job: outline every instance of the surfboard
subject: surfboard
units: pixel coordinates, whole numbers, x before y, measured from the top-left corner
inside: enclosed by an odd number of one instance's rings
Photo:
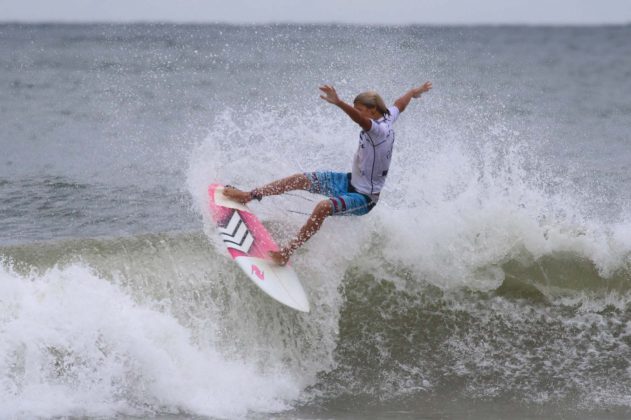
[[[246,205],[231,200],[223,195],[224,186],[217,184],[211,184],[208,189],[210,201],[210,212],[213,220],[216,224],[219,234],[231,257],[246,275],[251,280],[265,293],[280,303],[299,311],[306,312],[310,311],[309,301],[302,285],[296,273],[289,263],[284,266],[277,265],[269,256],[269,251],[278,251],[278,247],[265,227],[249,209]]]

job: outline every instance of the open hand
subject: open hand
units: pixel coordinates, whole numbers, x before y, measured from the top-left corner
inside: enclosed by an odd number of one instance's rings
[[[422,93],[428,92],[428,91],[432,89],[432,83],[428,81],[429,82],[425,82],[422,86],[412,89],[413,97],[416,98],[420,97]]]
[[[323,99],[328,102],[332,104],[337,104],[341,101],[340,100],[338,96],[334,87],[330,85],[324,85],[319,88],[324,94],[324,95],[319,96]]]

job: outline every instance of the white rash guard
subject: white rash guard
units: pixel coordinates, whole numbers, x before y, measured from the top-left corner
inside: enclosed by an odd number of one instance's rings
[[[385,115],[378,120],[371,120],[372,125],[369,131],[362,130],[360,134],[359,146],[353,160],[351,183],[354,188],[360,193],[368,195],[375,202],[379,199],[379,194],[385,183],[391,160],[395,136],[392,126],[399,116],[400,112],[396,105],[388,108],[390,115]]]

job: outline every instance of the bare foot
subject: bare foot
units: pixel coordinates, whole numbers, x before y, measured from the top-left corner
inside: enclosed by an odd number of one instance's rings
[[[223,195],[227,198],[238,203],[245,204],[252,200],[252,196],[249,192],[245,192],[235,188],[226,186],[223,191]]]
[[[271,251],[270,250],[269,255],[274,262],[281,266],[282,266],[286,265],[288,261],[290,256],[289,252],[284,249],[279,250],[281,251]]]

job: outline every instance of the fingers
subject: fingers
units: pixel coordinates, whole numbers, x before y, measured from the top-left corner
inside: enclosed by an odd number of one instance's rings
[[[324,85],[318,88],[326,95],[321,95],[320,98],[327,101],[327,102],[334,103],[337,99],[337,94],[333,86],[329,85]]]
[[[416,93],[415,97],[417,97],[421,94],[425,92],[427,92],[432,89],[432,83],[428,81],[429,82],[426,82],[421,86],[415,89]]]

